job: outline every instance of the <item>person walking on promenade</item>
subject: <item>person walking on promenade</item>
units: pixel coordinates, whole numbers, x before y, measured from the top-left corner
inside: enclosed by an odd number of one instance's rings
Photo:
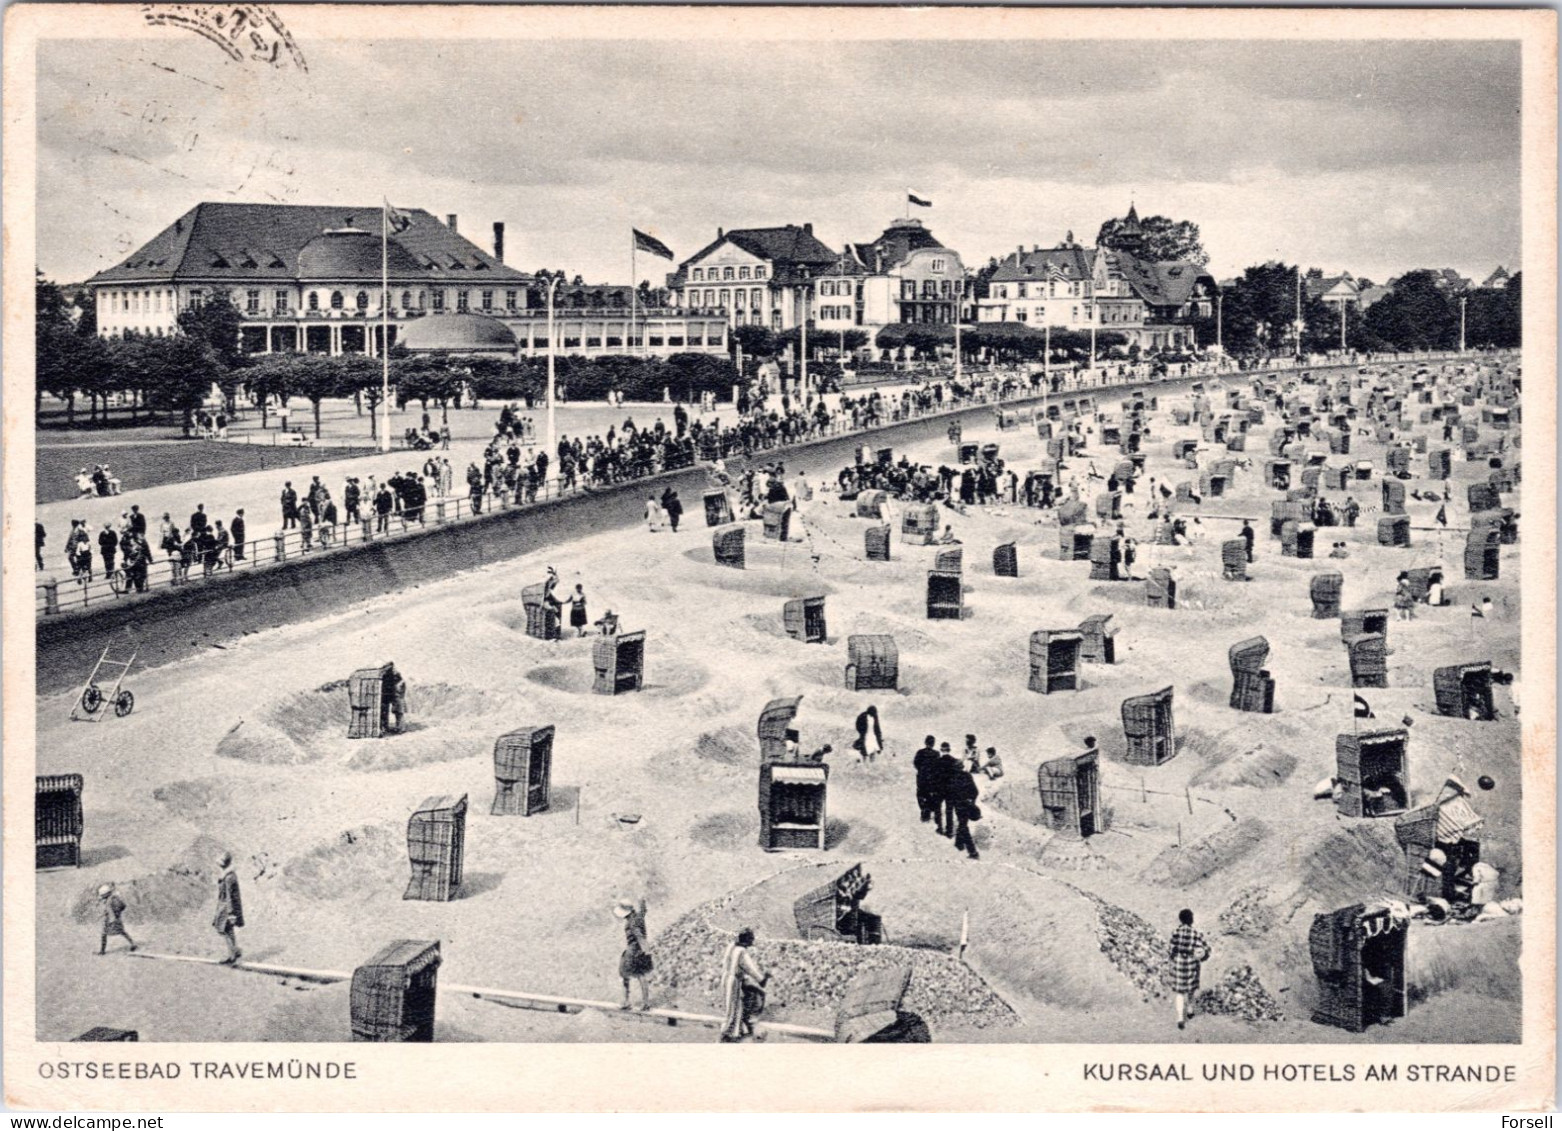
[[[125,901],[117,894],[114,883],[101,884],[98,891],[101,925],[99,956],[106,954],[107,943],[110,936],[121,936],[127,941],[129,950],[134,953],[138,948],[123,924],[122,917],[126,909]]]
[[[1168,986],[1173,992],[1178,1028],[1184,1030],[1186,1022],[1194,1015],[1193,996],[1199,988],[1201,965],[1210,958],[1210,949],[1203,935],[1193,927],[1194,915],[1188,908],[1179,911],[1179,925],[1173,932],[1170,940],[1166,978]]]
[[[299,508],[299,527],[301,538],[302,549],[306,552],[312,549],[314,528],[315,523],[313,506],[306,501],[305,505]]]
[[[236,943],[236,929],[245,926],[239,882],[231,866],[232,860],[231,855],[225,852],[217,859],[217,866],[221,874],[218,881],[217,906],[212,926],[225,940],[229,954],[222,964],[235,964],[242,955]]]
[[[387,485],[382,485],[374,499],[374,507],[376,518],[376,534],[382,534],[388,533],[390,515],[394,505],[391,491]],[[474,513],[478,513],[476,506],[476,500],[474,497]]]
[[[35,559],[36,569],[40,570],[44,569],[43,552],[46,540],[46,532],[44,526],[40,523],[35,522]]]
[[[362,500],[361,488],[356,477],[348,477],[343,489],[343,505],[347,522],[351,524],[357,524],[361,522],[360,511],[360,504]]]
[[[119,545],[119,538],[109,523],[105,522],[97,538],[101,558],[103,562],[105,577],[113,574],[115,566],[115,560]]]
[[[298,496],[290,481],[286,481],[280,499],[282,519],[282,527],[285,531],[298,525]]]
[[[614,906],[613,914],[624,923],[625,946],[619,959],[619,974],[623,989],[623,999],[619,1009],[627,1011],[631,1006],[630,980],[639,984],[642,1011],[649,1011],[650,1005],[647,978],[655,966],[650,952],[645,918],[646,904],[643,898],[637,903],[627,898],[620,898]]]
[[[245,549],[246,525],[243,508],[238,508],[230,524],[230,531],[233,550],[232,559],[242,561],[245,557]]]
[[[683,512],[683,507],[676,491],[669,487],[663,493],[661,499],[661,506],[667,517],[671,532],[677,534],[679,521]]]

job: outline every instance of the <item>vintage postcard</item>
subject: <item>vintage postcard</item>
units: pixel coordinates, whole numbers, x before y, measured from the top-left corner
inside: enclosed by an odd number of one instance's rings
[[[1554,1103],[1556,14],[1552,12],[261,5],[13,4],[4,37],[4,1053],[6,1102],[42,1110],[1538,1110]]]

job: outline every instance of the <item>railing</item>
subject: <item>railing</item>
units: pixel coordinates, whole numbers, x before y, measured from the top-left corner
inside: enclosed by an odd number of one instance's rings
[[[962,400],[935,400],[926,406],[892,397],[882,398],[882,410],[854,425],[849,415],[838,410],[823,426],[814,422],[795,435],[760,436],[727,428],[719,435],[704,434],[693,459],[659,460],[608,479],[549,480],[535,488],[523,483],[513,492],[489,486],[479,493],[447,494],[431,500],[422,508],[340,522],[329,528],[316,524],[306,544],[301,529],[285,530],[244,543],[242,556],[232,548],[209,562],[197,557],[187,569],[179,559],[164,558],[150,564],[141,585],[129,577],[121,564],[107,577],[97,570],[102,561],[95,557],[93,576],[53,579],[35,584],[35,614],[48,616],[136,596],[156,589],[195,584],[210,578],[332,552],[351,545],[416,537],[428,529],[500,511],[521,509],[557,499],[606,490],[720,458],[780,450],[851,434],[868,434],[878,429],[991,405],[1038,400],[1083,390],[1144,383],[1148,375],[1137,370],[1117,377],[1114,371],[1069,370],[1060,389],[1049,391],[1036,387],[1042,373],[974,367],[962,374],[968,381],[1001,379],[1012,384],[1007,390],[981,386]],[[1209,362],[1188,364],[1188,373],[1168,373],[1166,380],[1354,367],[1366,363],[1365,358],[1335,362],[1287,363],[1243,371]],[[1426,352],[1375,357],[1375,364],[1471,360],[1470,354]],[[955,377],[953,366],[933,365],[904,375],[919,383],[947,382]]]

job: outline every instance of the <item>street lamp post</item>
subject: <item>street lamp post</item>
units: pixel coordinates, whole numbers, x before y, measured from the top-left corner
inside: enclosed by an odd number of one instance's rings
[[[1096,336],[1098,308],[1093,295],[1090,302],[1090,356],[1089,365],[1090,375],[1093,380],[1096,363]]]
[[[547,290],[547,399],[545,452],[552,461],[556,445],[555,428],[555,336],[554,305],[555,289],[560,279],[556,275],[550,278]]]
[[[1224,357],[1223,340],[1223,290],[1217,289],[1216,300],[1217,298],[1217,349]]]
[[[1459,351],[1462,355],[1466,349],[1466,312],[1467,296],[1461,296],[1460,301],[1460,338]]]
[[[1346,325],[1347,303],[1343,301],[1340,304],[1340,346],[1342,354],[1347,350],[1346,334]]]
[[[807,329],[809,314],[811,285],[809,270],[805,267],[802,273],[804,281],[801,298],[802,304],[800,324],[800,361],[798,395],[802,397],[808,388],[807,371]]]

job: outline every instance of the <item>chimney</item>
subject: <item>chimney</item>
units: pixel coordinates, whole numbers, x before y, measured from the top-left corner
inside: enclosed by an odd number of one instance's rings
[[[718,240],[723,239],[724,237],[724,229],[718,226]]]
[[[505,222],[493,222],[493,250],[494,258],[503,265],[505,256]]]
[[[447,214],[447,225],[453,233],[458,230],[457,225],[457,214]]]
[[[812,235],[813,231],[811,222],[805,222],[802,227],[805,234]]]
[[[1017,245],[1017,250],[1016,259],[1017,265],[1022,261],[1024,254],[1024,250],[1023,245]]]

